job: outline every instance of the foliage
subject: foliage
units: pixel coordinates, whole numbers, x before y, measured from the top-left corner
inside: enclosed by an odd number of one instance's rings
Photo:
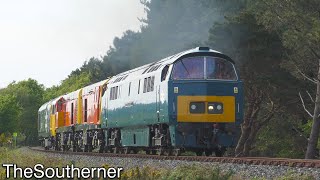
[[[313,180],[317,178],[314,178],[314,177],[310,175],[306,175],[297,173],[294,173],[289,171],[287,174],[281,177],[275,179],[284,180],[297,180],[295,179],[304,180]]]
[[[26,148],[10,149],[11,148],[0,147],[0,164],[10,163],[11,164],[16,164],[20,167],[32,167],[37,164],[42,164],[46,167],[65,167],[68,162],[62,159],[58,158],[51,158],[53,157],[48,158],[46,154],[36,153]],[[5,168],[1,166],[0,167],[0,179],[5,179]]]
[[[211,29],[208,44],[213,47],[233,57],[236,61],[241,73],[241,77],[244,83],[246,98],[246,111],[250,102],[248,98],[252,93],[251,88],[254,87],[262,91],[262,95],[268,98],[262,101],[261,108],[267,108],[268,99],[270,99],[276,103],[276,110],[274,120],[266,124],[258,134],[252,150],[251,155],[260,155],[296,157],[303,157],[302,152],[304,152],[307,138],[305,138],[306,134],[311,132],[303,128],[308,119],[305,115],[297,97],[298,92],[297,89],[305,89],[313,86],[302,80],[301,75],[297,71],[297,67],[307,71],[314,70],[315,66],[309,63],[311,52],[307,55],[303,54],[308,50],[301,51],[299,50],[307,48],[308,40],[293,42],[293,36],[287,37],[280,33],[288,34],[289,31],[284,30],[289,26],[300,26],[311,21],[307,20],[299,25],[297,24],[293,25],[294,22],[301,21],[303,16],[297,17],[303,12],[294,13],[294,17],[287,14],[282,9],[287,6],[291,7],[292,12],[297,8],[312,8],[306,4],[299,1],[291,1],[287,4],[283,1],[236,1],[222,1],[210,1],[211,4],[218,5],[221,12],[227,15],[225,23],[215,23]],[[266,113],[268,113],[267,109],[262,109],[257,118],[257,122]],[[299,57],[299,61],[303,60],[304,63],[294,64],[292,58]],[[281,22],[285,17],[288,18],[286,23]],[[302,7],[296,7],[298,2],[301,3]],[[314,32],[318,30],[311,28]],[[315,91],[309,90],[311,94]],[[292,153],[295,149],[297,153]],[[285,43],[285,37],[288,38]],[[294,44],[301,43],[297,46]]]
[[[11,132],[9,133],[18,132],[23,133],[26,137],[26,143],[37,143],[37,116],[38,108],[42,105],[43,101],[43,97],[44,89],[43,85],[39,85],[36,80],[29,79],[16,83],[14,82],[8,85],[8,87],[4,89],[0,92],[0,101],[0,122],[1,124],[0,131],[5,132]],[[2,111],[3,115],[1,115]]]
[[[1,133],[3,134],[0,134],[0,146],[4,146],[3,145],[8,143],[10,140],[9,138],[5,136],[5,133]]]
[[[1,123],[0,129],[0,133],[8,132],[12,132],[15,130],[19,130],[21,122],[20,118],[21,116],[22,107],[21,106],[18,102],[16,96],[8,94],[6,94],[1,91],[0,94],[0,125]]]
[[[137,167],[135,167],[128,170],[125,170],[121,175],[121,179],[125,180],[138,179],[147,180],[156,179],[160,179],[161,175],[163,172],[163,170],[155,169],[157,168],[145,167],[141,167],[143,168]]]
[[[89,73],[85,72],[82,72],[78,74],[71,74],[67,79],[63,80],[60,86],[54,86],[50,88],[47,88],[45,92],[44,93],[44,102],[46,102],[50,100],[60,96],[71,92],[86,86],[90,84],[90,77]]]
[[[15,140],[13,136],[14,135],[9,132],[5,133],[0,134],[0,148],[1,146],[6,147],[11,147],[11,148],[15,146],[16,145],[17,147],[20,146],[25,145],[26,136],[22,133],[17,133],[16,142],[16,143],[15,145]]]
[[[261,1],[252,1],[249,7],[252,12],[259,23],[263,25],[268,31],[277,31],[281,39],[282,44],[288,49],[285,53],[287,56],[285,61],[283,61],[283,66],[291,70],[292,74],[299,78],[308,80],[317,87],[311,89],[314,91],[315,99],[312,103],[313,113],[308,113],[313,119],[312,129],[309,137],[307,150],[305,158],[314,158],[316,154],[316,149],[319,136],[320,127],[319,113],[320,115],[320,105],[319,101],[320,97],[320,52],[320,27],[319,10],[320,2],[316,0],[292,0],[288,1],[272,0],[263,0]],[[302,88],[299,91],[306,89]],[[309,95],[313,100],[312,95]]]
[[[223,172],[221,169],[213,167],[208,167],[192,165],[193,166],[180,166],[175,169],[171,171],[168,171],[166,176],[163,177],[163,179],[184,179],[188,180],[195,179],[209,179],[207,180],[216,179],[223,180],[232,179],[234,172],[231,171]]]
[[[294,123],[289,121],[289,119],[298,119],[292,115],[284,115],[282,116],[276,115],[274,119],[262,129],[257,138],[255,146],[251,153],[255,156],[272,157],[295,158],[303,158],[305,150],[306,142],[306,134],[302,134],[301,132],[297,132],[297,128],[300,124],[298,122]]]
[[[230,179],[233,177],[234,173],[230,171],[224,172],[222,172],[219,168],[190,165],[192,166],[188,165],[183,166],[179,166],[173,169],[168,170],[164,169],[158,169],[147,166],[148,167],[135,167],[128,170],[125,170],[121,175],[121,179],[127,180],[136,179],[150,180],[153,179],[186,179],[184,180],[193,179],[204,179],[202,180],[209,179],[218,179],[222,180],[226,179]]]

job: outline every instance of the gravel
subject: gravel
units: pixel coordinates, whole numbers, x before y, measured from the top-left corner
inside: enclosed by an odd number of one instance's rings
[[[184,165],[191,165],[209,167],[216,167],[226,172],[233,171],[235,175],[243,179],[261,178],[270,179],[278,178],[283,177],[288,177],[288,176],[297,178],[305,176],[311,176],[315,179],[320,179],[320,168],[306,168],[294,167],[280,166],[258,165],[235,164],[229,163],[203,162],[195,162],[175,160],[161,160],[133,158],[111,157],[86,156],[82,155],[69,155],[50,153],[40,152],[31,150],[27,148],[23,148],[23,152],[32,154],[32,153],[45,156],[49,158],[59,159],[65,162],[71,162],[75,164],[75,166],[82,167],[100,167],[106,164],[112,167],[122,167],[126,170],[137,166],[141,167],[146,166],[157,168],[173,169],[179,166]]]

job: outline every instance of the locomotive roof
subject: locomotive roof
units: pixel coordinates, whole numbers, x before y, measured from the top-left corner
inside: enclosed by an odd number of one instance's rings
[[[39,111],[39,112],[44,110],[47,109],[47,106],[50,102],[51,101],[47,102],[40,107],[38,111]]]
[[[173,63],[178,60],[182,58],[193,56],[197,56],[197,55],[201,56],[205,56],[207,55],[220,57],[225,59],[229,61],[234,64],[234,62],[231,58],[224,54],[218,51],[210,49],[211,48],[205,47],[195,47],[197,48],[190,49],[173,55],[162,59],[158,61],[141,66],[134,69],[129,70],[116,75],[111,79],[113,79],[116,77],[124,76],[140,70],[149,68],[149,67],[161,64],[161,66],[168,65]]]
[[[83,94],[87,94],[91,91],[94,90],[95,87],[100,86],[108,82],[109,79],[104,79],[106,80],[103,80],[99,82],[89,85],[81,89],[83,89]]]
[[[78,98],[78,95],[81,89],[83,90],[82,95],[87,94],[88,94],[92,91],[93,91],[95,87],[105,84],[107,81],[108,83],[108,79],[101,81],[87,86],[74,91],[69,93],[62,96],[65,100],[70,100]]]
[[[78,97],[78,94],[81,89],[77,89],[79,90],[76,90],[67,94],[66,94],[62,97],[66,100],[69,100],[74,99]]]

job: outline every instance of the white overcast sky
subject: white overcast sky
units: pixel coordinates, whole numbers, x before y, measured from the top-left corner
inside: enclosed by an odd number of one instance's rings
[[[47,88],[58,84],[69,75],[72,70],[81,67],[82,64],[91,57],[100,57],[100,55],[104,55],[112,44],[114,37],[118,36],[122,36],[123,32],[129,29],[136,31],[140,29],[141,24],[137,18],[145,17],[144,9],[139,0],[0,0],[0,87],[4,87],[14,80],[19,81],[30,78],[36,79],[39,83],[44,84]]]

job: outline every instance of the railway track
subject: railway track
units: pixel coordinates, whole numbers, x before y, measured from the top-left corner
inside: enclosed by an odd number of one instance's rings
[[[320,168],[320,160],[295,159],[283,158],[278,158],[256,157],[214,157],[208,156],[210,157],[204,156],[161,156],[157,155],[137,154],[123,154],[105,153],[89,152],[91,153],[85,152],[76,152],[66,151],[68,152],[61,151],[45,150],[38,147],[29,147],[31,150],[49,153],[65,154],[74,155],[94,156],[105,157],[110,157],[133,158],[142,158],[146,159],[165,160],[179,160],[186,161],[209,162],[232,163],[238,164],[259,165],[281,166],[298,167],[316,168]]]

